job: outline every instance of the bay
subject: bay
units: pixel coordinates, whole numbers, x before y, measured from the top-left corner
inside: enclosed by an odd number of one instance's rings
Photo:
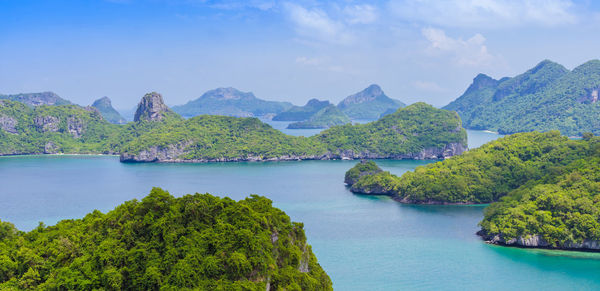
[[[323,267],[332,278],[335,290],[471,290],[530,289],[560,290],[571,289],[600,289],[600,254],[508,248],[484,244],[475,234],[484,206],[452,206],[404,205],[382,196],[363,196],[352,194],[343,184],[344,173],[357,161],[324,161],[187,164],[121,164],[115,156],[66,156],[25,156],[0,158],[0,219],[14,223],[20,230],[31,230],[40,222],[50,225],[62,219],[79,218],[95,209],[105,212],[127,200],[143,198],[155,186],[165,189],[175,196],[198,192],[230,197],[237,200],[252,194],[263,195],[273,200],[275,206],[284,210],[294,221],[304,222],[308,240]],[[379,164],[386,170],[398,175],[430,162],[409,160],[402,161],[380,160]],[[470,148],[474,148],[499,136],[488,132],[469,131]]]

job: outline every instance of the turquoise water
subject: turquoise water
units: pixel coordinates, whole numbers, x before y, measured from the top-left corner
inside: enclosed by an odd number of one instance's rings
[[[482,217],[482,206],[417,206],[400,204],[386,197],[361,196],[350,193],[342,183],[345,171],[354,165],[356,161],[317,161],[250,163],[174,164],[121,164],[117,157],[99,156],[26,156],[0,158],[0,219],[12,222],[22,230],[32,229],[40,221],[50,225],[63,218],[78,218],[95,209],[107,211],[124,201],[145,196],[153,186],[161,186],[177,197],[186,193],[203,192],[240,199],[254,193],[265,195],[295,220],[304,223],[308,239],[321,264],[331,277],[337,290],[489,290],[512,289],[581,290],[600,289],[600,254],[516,249],[487,245],[476,236],[477,224]],[[400,174],[428,161],[391,161],[378,161],[384,169]]]

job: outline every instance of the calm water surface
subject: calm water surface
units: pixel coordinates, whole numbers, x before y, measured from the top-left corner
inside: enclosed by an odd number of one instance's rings
[[[117,157],[95,156],[29,156],[0,158],[0,219],[12,222],[22,230],[32,229],[41,221],[47,224],[55,224],[60,219],[81,217],[94,209],[108,211],[124,201],[145,196],[153,186],[159,186],[178,196],[188,193],[203,192],[240,199],[254,193],[267,196],[296,221],[304,222],[308,239],[321,264],[331,277],[337,290],[498,290],[503,289],[566,290],[600,289],[600,254],[517,249],[486,245],[474,234],[482,215],[482,206],[416,206],[399,204],[385,197],[360,196],[349,193],[342,182],[345,171],[354,165],[356,161],[312,161],[256,163],[170,164],[120,164]],[[422,161],[378,161],[382,167],[397,175],[428,162]],[[470,132],[471,148],[498,136],[482,132]]]

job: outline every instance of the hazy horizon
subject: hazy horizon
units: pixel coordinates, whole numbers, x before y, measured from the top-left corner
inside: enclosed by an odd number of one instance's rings
[[[572,69],[589,60],[598,58],[600,19],[600,4],[589,1],[502,1],[498,0],[478,1],[291,1],[116,0],[106,1],[0,1],[0,15],[4,21],[0,28],[0,93],[9,94],[51,91],[78,104],[86,105],[103,96],[111,97],[114,107],[123,110],[133,108],[146,92],[160,92],[168,105],[178,105],[197,98],[207,91],[219,87],[233,87],[265,100],[288,101],[301,106],[312,98],[325,99],[335,103],[373,83],[380,85],[387,95],[408,104],[423,101],[439,107],[453,100],[463,93],[476,75],[482,73],[498,78],[520,74],[546,58]]]

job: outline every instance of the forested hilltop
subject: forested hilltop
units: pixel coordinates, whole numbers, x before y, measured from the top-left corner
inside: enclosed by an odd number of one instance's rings
[[[596,135],[600,135],[600,103],[598,97],[600,86],[600,60],[589,61],[570,71],[559,64],[545,60],[526,72],[513,78],[507,77],[497,80],[483,74],[478,75],[463,95],[443,108],[456,111],[460,114],[465,128],[476,129],[485,129],[507,134],[519,132],[560,130],[562,134],[569,136],[580,136],[586,132],[591,132]]]
[[[0,155],[54,153],[88,153],[121,154],[121,161],[148,162],[200,162],[223,161],[323,159],[344,158],[416,158],[420,159],[445,157],[459,154],[466,149],[466,133],[460,125],[460,118],[453,112],[437,109],[423,103],[416,103],[369,124],[336,126],[310,138],[288,136],[255,118],[202,115],[186,120],[165,105],[161,95],[157,93],[149,93],[142,98],[135,115],[135,121],[124,125],[109,124],[95,108],[70,105],[29,107],[19,102],[6,100],[0,100]]]
[[[309,137],[297,137],[286,135],[255,118],[238,118],[222,116],[199,116],[189,119],[166,123],[150,130],[124,146],[121,153],[121,160],[135,162],[199,162],[222,161],[328,159],[340,158],[345,159],[366,158],[421,159],[445,157],[462,153],[466,148],[466,132],[460,125],[460,119],[456,113],[438,109],[423,103],[416,103],[387,116],[377,121],[366,124],[335,126],[315,136]]]
[[[493,243],[524,246],[572,249],[600,249],[600,142],[600,138],[587,133],[582,140],[571,140],[556,131],[543,133],[535,132],[514,134],[489,143],[481,147],[443,161],[419,167],[398,177],[380,169],[372,162],[367,164],[361,163],[347,173],[346,183],[351,185],[351,191],[369,194],[386,194],[403,203],[450,204],[492,203],[486,210],[480,234]]]
[[[186,195],[178,199],[158,188],[154,188],[149,195],[141,200],[128,201],[105,214],[95,211],[80,219],[63,220],[54,226],[41,226],[29,232],[17,231],[11,223],[0,222],[0,289],[53,290],[270,290],[332,290],[332,282],[320,265],[307,242],[302,223],[291,222],[285,212],[273,207],[269,199],[254,195],[238,202],[228,198],[221,198],[206,194]]]

